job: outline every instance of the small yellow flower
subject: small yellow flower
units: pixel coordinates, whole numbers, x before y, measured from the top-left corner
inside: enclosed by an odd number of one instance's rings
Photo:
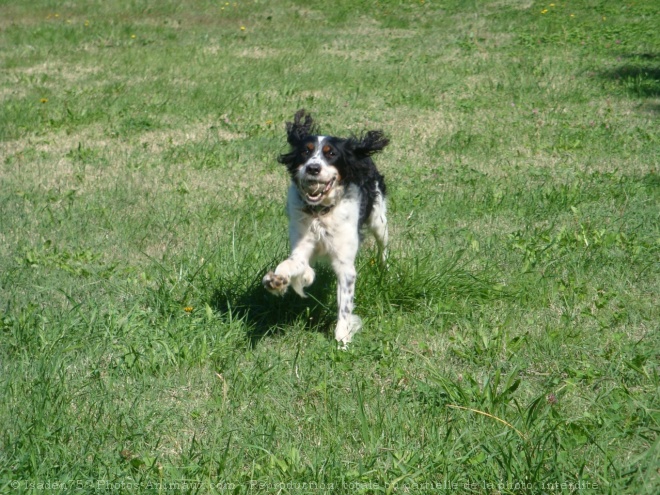
[[[131,38],[134,39],[136,38],[136,35],[135,34],[131,34]]]
[[[185,312],[190,313],[192,312],[194,308],[190,306],[188,306],[184,308],[184,310]]]
[[[88,26],[90,25],[90,21],[89,20],[85,20],[84,25],[84,26]]]
[[[552,3],[548,5],[551,7],[555,7],[555,5],[556,4]]]
[[[273,120],[268,120],[264,123],[269,126],[273,124]]]
[[[575,14],[570,14],[571,19],[572,18],[575,17]]]
[[[42,98],[41,97],[40,101],[43,105],[44,104],[48,102],[48,99],[46,98]]]
[[[245,31],[246,30],[245,26],[241,26],[240,29],[241,31]]]
[[[546,14],[548,11],[548,9],[543,9],[541,12],[541,14]]]

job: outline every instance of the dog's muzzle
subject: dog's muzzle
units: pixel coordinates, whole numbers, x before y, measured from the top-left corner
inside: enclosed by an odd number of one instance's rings
[[[336,179],[333,178],[327,182],[325,182],[314,180],[306,180],[299,185],[306,201],[311,204],[318,204],[323,198],[332,188]]]

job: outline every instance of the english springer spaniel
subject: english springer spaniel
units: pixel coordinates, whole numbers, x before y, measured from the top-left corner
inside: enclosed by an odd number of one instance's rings
[[[287,140],[291,147],[290,152],[279,157],[279,162],[287,166],[291,179],[288,195],[289,236],[292,251],[291,255],[263,277],[263,285],[271,293],[282,296],[290,286],[301,296],[305,297],[304,288],[314,283],[315,273],[311,265],[318,258],[328,258],[337,277],[338,320],[335,331],[335,338],[344,348],[361,326],[361,319],[353,314],[356,277],[355,261],[364,227],[375,235],[381,263],[385,265],[388,234],[387,226],[384,178],[378,171],[371,157],[390,143],[381,131],[369,131],[359,137],[339,138],[320,134],[311,116],[304,110],[298,110],[293,121],[286,124]]]

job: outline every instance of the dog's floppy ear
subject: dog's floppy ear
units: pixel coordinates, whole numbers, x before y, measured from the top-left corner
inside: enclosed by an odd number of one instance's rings
[[[370,156],[380,151],[389,144],[389,140],[381,130],[372,130],[358,138],[351,138],[350,141],[351,147],[356,156],[361,158]]]
[[[305,109],[299,109],[294,116],[294,122],[286,122],[287,140],[293,149],[289,153],[283,154],[278,157],[278,161],[290,167],[290,171],[293,171],[297,154],[295,149],[301,145],[305,139],[312,135],[316,134],[317,130],[316,126],[311,115],[307,113]]]
[[[307,137],[316,133],[316,126],[311,115],[307,113],[305,109],[299,109],[294,116],[294,122],[286,122],[287,138],[288,143],[292,146],[297,146]]]

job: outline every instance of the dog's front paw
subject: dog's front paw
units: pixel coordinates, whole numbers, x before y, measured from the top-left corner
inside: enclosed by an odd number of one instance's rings
[[[275,295],[282,296],[286,293],[289,285],[289,278],[275,273],[271,271],[265,275],[262,281],[264,288]]]

